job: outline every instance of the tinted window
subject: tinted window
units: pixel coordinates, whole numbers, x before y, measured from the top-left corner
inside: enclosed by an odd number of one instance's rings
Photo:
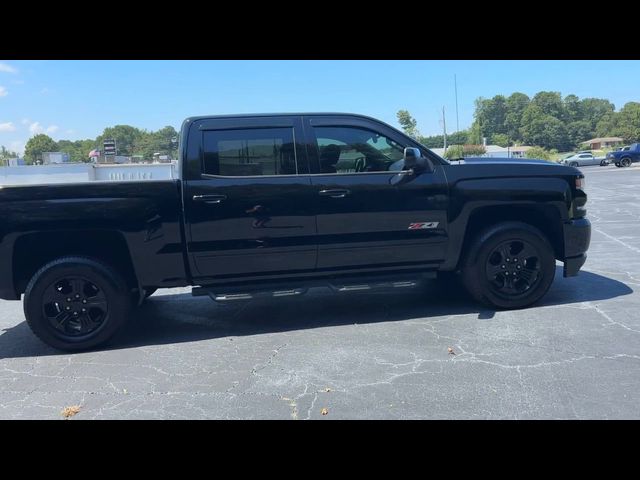
[[[319,151],[320,167],[321,173],[351,173],[385,171],[394,170],[393,164],[403,159],[403,146],[379,133],[365,129],[353,127],[313,127]]]
[[[205,131],[203,139],[204,149],[203,168],[204,174],[226,176],[292,175],[297,174],[296,154],[293,129],[289,128],[257,128],[249,129]]]

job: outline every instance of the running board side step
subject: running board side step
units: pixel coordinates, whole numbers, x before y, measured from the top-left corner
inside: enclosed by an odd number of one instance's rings
[[[208,296],[216,302],[229,302],[262,298],[290,297],[304,295],[311,287],[327,287],[337,293],[362,292],[380,290],[391,290],[409,288],[413,288],[420,284],[423,280],[436,278],[436,272],[423,272],[418,275],[399,275],[391,277],[350,277],[332,278],[321,280],[300,281],[296,288],[290,288],[291,282],[287,285],[280,283],[228,286],[213,286],[193,287],[192,296]]]

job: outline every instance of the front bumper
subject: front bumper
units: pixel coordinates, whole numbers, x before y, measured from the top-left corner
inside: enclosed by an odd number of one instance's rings
[[[587,257],[586,252],[589,248],[591,236],[591,224],[588,219],[583,218],[569,221],[564,223],[563,227],[564,231],[564,250],[565,254],[564,263],[564,277],[576,276],[585,262]]]

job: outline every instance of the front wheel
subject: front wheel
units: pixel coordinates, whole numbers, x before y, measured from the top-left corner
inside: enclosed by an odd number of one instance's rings
[[[26,289],[24,300],[24,312],[28,325],[39,338],[52,347],[63,350],[82,350],[91,348],[107,342],[125,323],[130,309],[129,294],[126,282],[119,273],[99,261],[82,257],[63,257],[49,263],[43,267],[34,275]]]
[[[520,222],[503,222],[485,230],[475,238],[463,262],[462,273],[463,284],[474,299],[490,306],[502,309],[515,309],[527,307],[541,299],[549,289],[555,274],[555,258],[553,249],[544,235],[536,227]]]
[[[605,161],[607,160],[603,160],[600,162],[600,166],[605,166],[609,164]]]
[[[579,163],[577,162],[570,162],[569,166],[574,167],[578,167],[579,165]]]

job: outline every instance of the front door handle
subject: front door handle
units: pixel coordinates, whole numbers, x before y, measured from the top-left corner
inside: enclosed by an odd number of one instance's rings
[[[319,191],[319,195],[324,196],[328,196],[332,198],[343,198],[350,194],[350,190],[346,189],[329,189],[327,190],[321,190]]]
[[[196,202],[203,202],[207,204],[218,204],[222,202],[224,200],[226,200],[227,196],[225,195],[194,195],[193,197],[193,201]]]

